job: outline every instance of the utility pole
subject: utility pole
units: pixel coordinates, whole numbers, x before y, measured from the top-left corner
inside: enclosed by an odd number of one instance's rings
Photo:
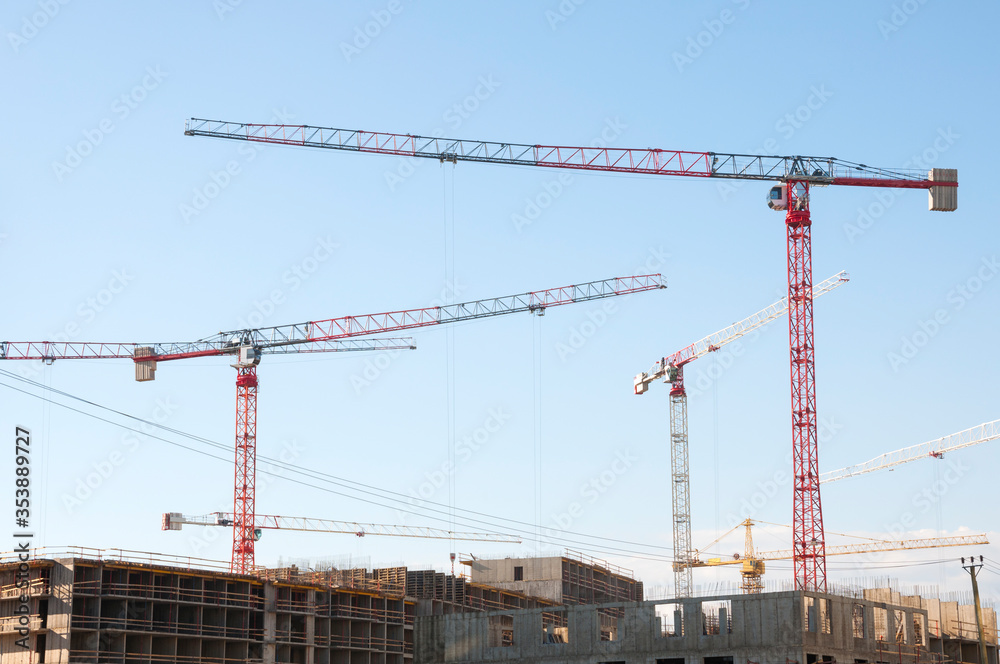
[[[970,557],[968,566],[965,563],[965,557],[961,558],[963,568],[969,571],[971,577],[975,610],[979,641],[979,652],[980,664],[988,664],[986,647],[980,603],[977,576],[983,565],[983,556],[980,554],[978,565],[975,561],[975,557]]]

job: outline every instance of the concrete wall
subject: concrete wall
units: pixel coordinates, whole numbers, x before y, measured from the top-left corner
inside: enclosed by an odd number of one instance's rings
[[[577,559],[560,557],[512,558],[465,561],[470,569],[470,580],[474,583],[487,585],[561,603],[573,604],[636,600],[642,598],[642,584],[629,576],[621,575],[626,570],[610,569]],[[520,580],[516,579],[515,568],[520,568]]]
[[[69,661],[71,625],[73,608],[72,603],[72,591],[74,575],[73,560],[55,560],[51,574],[51,595],[48,606],[48,617],[47,622],[49,631],[46,637],[46,661],[55,664],[67,664]]]
[[[710,657],[731,657],[734,663],[785,664],[787,660],[803,663],[826,660],[849,662],[859,659],[874,662],[879,659],[872,621],[875,605],[887,609],[890,630],[895,633],[894,617],[901,616],[904,637],[913,645],[913,616],[927,616],[922,608],[810,593],[816,611],[813,621],[807,620],[806,595],[796,592],[748,595],[574,606],[550,609],[459,614],[419,618],[415,626],[415,664],[503,663],[517,661],[558,664],[599,664],[610,662],[653,664],[658,660],[683,659],[686,664],[702,664]],[[568,643],[545,643],[542,614],[566,612]],[[600,635],[600,612],[620,611],[616,640],[604,642]],[[866,618],[865,636],[858,638],[854,632],[854,605],[859,605]],[[501,621],[513,626],[512,645],[500,646]],[[903,663],[914,661],[906,644],[902,644]],[[674,634],[674,610],[680,610],[676,625],[682,625],[681,634]],[[900,661],[894,646],[892,661]],[[706,613],[719,620],[706,621]],[[709,631],[705,625],[719,626]]]
[[[499,588],[519,592],[530,596],[543,598],[558,602],[563,602],[562,587],[563,558],[559,557],[548,557],[544,558],[512,558],[470,561],[471,582],[486,584]],[[515,581],[514,567],[522,567],[522,580]]]
[[[17,563],[0,573],[0,661],[4,664],[27,664],[38,660],[38,652],[44,639],[47,662],[51,664],[67,664],[69,660],[69,632],[72,603],[71,595],[63,589],[51,590],[54,584],[72,582],[73,574],[71,561],[68,566],[48,561],[39,564],[32,562],[27,572],[28,588],[17,587],[25,578],[16,576],[19,572]],[[25,615],[18,613],[21,607],[20,597],[27,595],[29,613]],[[24,627],[23,619],[27,620],[27,627],[31,632],[23,638],[17,630]],[[18,641],[26,642],[29,646],[26,650]]]
[[[511,558],[470,561],[471,581],[475,583],[481,583],[493,585],[514,581],[514,567],[522,567],[523,573],[523,581],[541,581],[562,580],[562,557],[545,557],[543,558]]]

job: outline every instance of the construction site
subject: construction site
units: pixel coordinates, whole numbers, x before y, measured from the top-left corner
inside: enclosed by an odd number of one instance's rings
[[[997,5],[924,3],[651,3],[410,3],[187,3],[91,4],[30,0],[3,9],[10,89],[0,247],[7,283],[0,353],[7,543],[0,546],[0,664],[1000,664],[998,527],[991,489],[1000,455],[995,383],[1000,239],[989,147],[995,96]]]
[[[811,664],[840,661],[858,664],[997,663],[997,621],[993,606],[951,600],[903,593],[894,587],[838,588],[826,579],[826,556],[989,544],[985,535],[916,539],[888,539],[848,545],[826,545],[819,485],[949,453],[1000,438],[1000,420],[883,455],[854,467],[818,472],[812,321],[812,301],[849,282],[846,271],[814,284],[811,267],[809,196],[812,187],[836,185],[930,190],[930,210],[956,210],[957,170],[934,169],[927,173],[875,169],[830,159],[528,146],[459,141],[301,126],[238,124],[191,119],[185,135],[427,158],[631,173],[776,181],[768,196],[768,207],[786,213],[788,240],[788,295],[746,318],[658,360],[633,380],[636,396],[662,381],[669,391],[669,438],[673,584],[665,597],[648,597],[631,571],[573,550],[558,556],[461,556],[450,573],[406,568],[268,568],[255,564],[255,543],[265,529],[518,543],[514,535],[264,515],[256,507],[257,365],[268,354],[414,349],[412,338],[377,336],[513,313],[543,314],[549,308],[665,288],[659,274],[623,277],[458,304],[226,332],[186,344],[123,344],[3,342],[4,360],[125,359],[134,363],[137,382],[153,381],[162,362],[219,356],[231,359],[237,374],[234,512],[195,516],[163,514],[163,531],[190,526],[223,528],[232,533],[232,559],[226,569],[211,561],[118,550],[15,550],[0,566],[0,656],[4,663],[154,664],[159,663],[431,664],[516,661],[600,664]],[[755,548],[750,517],[699,550],[693,547],[685,366],[785,316],[789,318],[794,492],[792,549],[763,552]],[[739,594],[696,593],[695,568],[738,568],[742,579]],[[795,580],[787,589],[765,592],[762,580],[768,561],[792,560]],[[745,529],[743,554],[708,556],[739,527]],[[983,559],[968,562],[973,586]],[[19,430],[19,444],[30,445],[30,432]]]
[[[579,554],[545,558],[462,560],[470,569],[464,576],[404,568],[309,571],[292,568],[262,570],[251,575],[238,575],[152,555],[80,550],[31,561],[26,572],[16,561],[0,568],[3,614],[0,654],[5,662],[153,664],[157,663],[214,664],[242,662],[385,664],[464,662],[636,662],[648,664],[732,664],[740,662],[852,662],[873,664],[979,662],[979,637],[975,607],[876,587],[852,594],[793,591],[648,600],[643,597],[643,585],[626,570]],[[988,662],[997,661],[996,612],[986,607],[981,613]],[[21,626],[30,631],[30,650],[15,645]],[[27,595],[28,612],[20,613],[20,595]]]

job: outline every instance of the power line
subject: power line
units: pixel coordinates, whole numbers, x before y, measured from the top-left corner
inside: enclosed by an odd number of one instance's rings
[[[672,551],[669,547],[654,545],[566,530],[552,530],[541,536],[532,536],[533,524],[456,507],[457,511],[524,526],[520,528],[469,517],[461,525],[473,523],[514,531],[525,540],[542,542],[563,543],[586,547],[597,552],[672,563],[672,557],[648,552],[638,552],[631,549],[601,545],[560,536],[564,534],[625,545]],[[409,504],[409,497],[404,494],[305,468],[261,455],[259,458],[289,472],[397,503]],[[65,397],[227,452],[232,451],[224,444],[135,416],[42,384],[0,369],[0,375],[4,375]],[[8,384],[0,382],[0,386],[43,400],[57,406],[117,427],[133,431],[176,447],[228,463],[229,459],[120,423]],[[341,492],[259,468],[260,473],[339,496],[437,521],[447,522],[451,519],[429,515],[423,512],[393,506]],[[417,509],[449,515],[448,506],[431,501],[422,501],[445,509],[415,505]],[[402,501],[392,495],[408,498]],[[363,488],[355,488],[348,485],[356,485]],[[375,492],[390,494],[383,496]]]

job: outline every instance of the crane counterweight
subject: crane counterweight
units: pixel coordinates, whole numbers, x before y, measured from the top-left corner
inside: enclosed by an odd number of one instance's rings
[[[957,187],[950,184],[958,181],[957,169],[944,169],[934,168],[929,172],[928,179],[932,182],[943,182],[948,184],[940,185],[932,185],[929,189],[929,211],[955,211],[957,207]]]

